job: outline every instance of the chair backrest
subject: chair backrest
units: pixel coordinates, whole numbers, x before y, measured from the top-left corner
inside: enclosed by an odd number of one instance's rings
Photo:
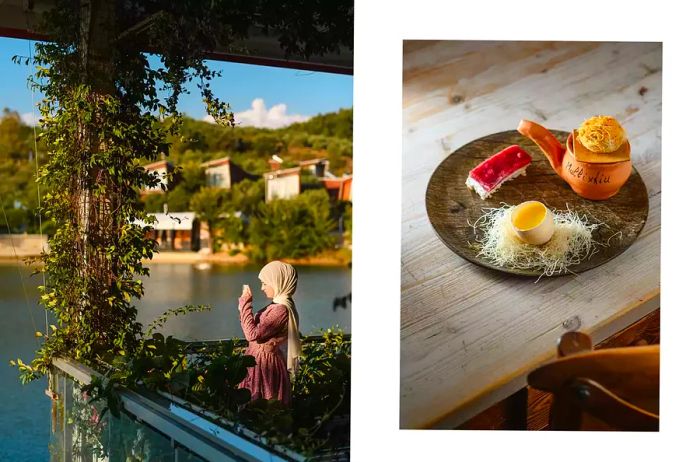
[[[659,345],[590,350],[590,341],[585,334],[573,332],[567,334],[560,339],[558,350],[560,357],[551,363],[542,366],[528,374],[528,385],[553,394],[550,416],[550,430],[617,430],[650,431],[659,430]]]

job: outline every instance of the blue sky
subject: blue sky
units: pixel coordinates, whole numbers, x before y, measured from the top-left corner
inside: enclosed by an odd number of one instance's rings
[[[230,104],[238,121],[245,125],[267,126],[272,128],[308,118],[317,114],[336,111],[341,108],[352,107],[353,87],[352,76],[222,62],[209,62],[212,69],[223,71],[222,77],[214,81],[212,85],[215,94]],[[25,115],[25,120],[29,121],[32,110],[32,95],[27,86],[27,76],[33,70],[28,66],[14,64],[10,59],[15,55],[29,56],[29,40],[0,38],[0,109],[7,107]],[[192,83],[191,93],[181,98],[180,109],[197,120],[204,118],[206,114],[196,87]]]

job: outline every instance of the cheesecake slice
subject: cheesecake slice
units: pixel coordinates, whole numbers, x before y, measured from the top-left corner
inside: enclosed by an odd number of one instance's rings
[[[467,187],[475,191],[480,196],[482,200],[487,198],[491,195],[505,182],[518,176],[526,174],[526,169],[531,163],[531,156],[518,145],[512,145],[497,153],[484,161],[471,170],[466,181]]]

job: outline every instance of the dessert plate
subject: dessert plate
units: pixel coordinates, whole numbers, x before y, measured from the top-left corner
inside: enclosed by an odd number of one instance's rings
[[[603,264],[621,254],[634,242],[646,223],[649,207],[647,189],[641,177],[634,167],[630,177],[618,194],[604,201],[587,200],[577,195],[551,168],[548,161],[536,145],[516,131],[512,130],[493,134],[468,143],[448,156],[434,171],[429,182],[426,194],[426,208],[430,222],[441,241],[456,254],[477,265],[512,274],[526,276],[541,276],[541,271],[497,266],[479,255],[478,239],[484,237],[471,226],[484,213],[484,209],[498,207],[504,204],[515,205],[528,200],[538,200],[551,209],[564,210],[568,208],[589,217],[590,222],[601,222],[605,224],[593,232],[593,240],[603,244],[591,258],[569,268],[570,273],[559,273],[554,276],[583,272]],[[476,192],[467,188],[465,182],[470,170],[490,156],[513,144],[518,144],[532,156],[532,162],[524,176],[520,176],[505,183],[487,199],[482,200]],[[565,142],[569,132],[551,130],[560,141]]]

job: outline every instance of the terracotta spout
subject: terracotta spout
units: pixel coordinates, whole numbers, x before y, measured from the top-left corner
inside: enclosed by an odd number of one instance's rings
[[[529,138],[538,145],[549,161],[552,167],[559,176],[562,176],[562,160],[565,153],[566,149],[547,129],[540,125],[531,121],[525,120],[521,120],[517,128],[522,135]]]

